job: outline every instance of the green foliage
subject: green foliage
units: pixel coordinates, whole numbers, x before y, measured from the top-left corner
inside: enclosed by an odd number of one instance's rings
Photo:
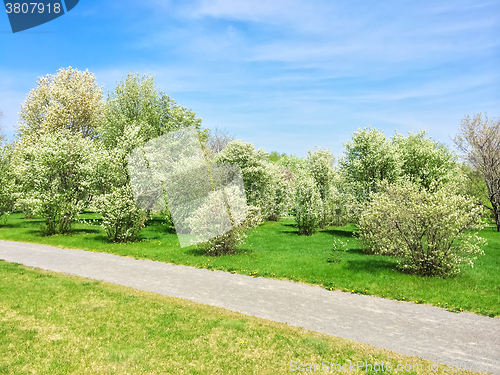
[[[171,97],[157,89],[153,77],[129,73],[125,79],[118,83],[115,89],[107,98],[105,106],[105,115],[99,129],[99,136],[108,149],[133,147],[169,132],[192,126],[201,127],[201,119],[197,118],[194,112],[177,104]],[[119,141],[132,128],[137,128],[133,144],[123,144]]]
[[[323,209],[322,210],[323,214],[320,223],[320,227],[323,228],[334,221],[332,214],[332,210],[327,205],[331,205],[332,201],[329,196],[330,191],[334,178],[335,173],[333,165],[334,159],[330,149],[321,149],[316,146],[315,150],[309,150],[308,155],[305,160],[309,174],[313,177],[321,197]]]
[[[326,199],[323,202],[323,218],[325,226],[331,225],[338,226],[343,226],[349,223],[357,222],[358,221],[362,205],[357,200],[355,196],[351,192],[352,190],[341,181],[337,173],[335,174],[333,180],[332,186],[330,186]]]
[[[287,155],[286,153],[280,154],[280,153],[276,151],[273,151],[269,153],[268,157],[268,161],[272,162],[270,163],[275,163],[279,161],[281,158],[286,157],[287,157]]]
[[[275,162],[273,162],[277,165],[285,167],[294,173],[297,173],[307,168],[307,166],[305,160],[301,158],[299,158],[293,155],[290,155],[282,154],[279,159]]]
[[[66,131],[61,130],[51,134],[42,134],[36,142],[22,142],[17,144],[14,152],[12,164],[15,178],[18,185],[16,194],[17,204],[21,207],[28,207],[30,212],[45,219],[43,230],[47,235],[69,232],[77,214],[83,211],[92,196],[94,185],[94,178],[99,161],[96,157],[97,153],[94,141],[79,135],[72,135]]]
[[[99,129],[99,138],[110,155],[107,182],[112,181],[101,193],[111,193],[105,200],[116,200],[115,191],[130,190],[130,178],[128,170],[128,157],[131,151],[149,141],[170,132],[189,127],[194,125],[199,131],[201,143],[206,143],[208,132],[200,131],[201,121],[193,111],[179,105],[169,96],[157,89],[153,77],[149,76],[129,73],[125,79],[118,83],[114,91],[108,96],[105,106],[105,115],[102,120]],[[113,241],[128,241],[137,236],[142,226],[138,224],[142,220],[136,205],[127,198],[119,203],[122,211],[130,208],[130,212],[116,212],[108,211],[110,216],[107,232]],[[168,230],[172,229],[173,224],[168,205],[167,204],[164,213]]]
[[[299,234],[309,236],[317,232],[322,218],[322,204],[321,197],[313,177],[305,173],[299,175],[296,182],[295,213],[297,225],[299,229]]]
[[[469,233],[482,228],[482,208],[477,206],[471,199],[458,195],[448,186],[432,187],[432,192],[422,188],[410,181],[405,181],[399,184],[382,183],[380,192],[372,194],[370,202],[361,217],[359,227],[360,237],[371,253],[393,255],[399,258],[399,268],[405,272],[426,276],[450,277],[459,274],[461,264],[473,266],[473,260],[484,252],[479,247],[485,242],[474,233]]]
[[[131,190],[126,186],[115,189],[112,193],[103,195],[100,199],[100,204],[102,215],[102,222],[101,226],[105,231],[109,239],[114,242],[126,242],[135,240],[143,227],[146,219],[146,212],[136,206]]]
[[[461,178],[462,183],[459,188],[460,193],[474,198],[476,204],[480,205],[486,208],[490,214],[490,218],[494,220],[495,218],[494,211],[491,202],[489,198],[488,189],[484,178],[480,171],[474,169],[470,166],[466,164],[460,164],[460,171],[463,177]]]

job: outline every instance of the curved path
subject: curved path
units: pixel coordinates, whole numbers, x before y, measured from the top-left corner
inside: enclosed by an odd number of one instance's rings
[[[500,319],[475,315],[471,313],[453,313],[433,306],[394,301],[372,296],[352,294],[326,290],[320,287],[301,284],[293,282],[253,277],[146,260],[139,260],[103,253],[97,253],[80,250],[68,250],[42,245],[13,242],[0,240],[0,259],[53,271],[86,277],[215,306],[332,335],[349,339],[404,354],[439,362],[464,361],[490,363],[500,360]]]

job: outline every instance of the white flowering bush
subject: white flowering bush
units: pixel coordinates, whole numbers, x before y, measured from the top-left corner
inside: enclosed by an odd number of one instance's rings
[[[299,234],[304,235],[312,235],[318,230],[323,214],[321,197],[316,184],[314,178],[306,173],[303,173],[299,175],[298,174],[295,186],[296,190],[295,197],[295,217],[297,225],[299,229]]]
[[[29,212],[44,219],[41,230],[45,234],[66,233],[70,231],[76,215],[84,210],[88,204],[92,194],[96,163],[94,142],[87,138],[83,138],[79,135],[73,135],[66,131],[61,130],[56,132],[40,135],[39,139],[35,142],[25,140],[17,144],[13,154],[12,169],[17,185],[15,196],[19,207],[27,207]]]
[[[466,197],[455,194],[448,186],[434,187],[432,192],[422,188],[414,182],[406,181],[399,184],[382,184],[380,192],[372,194],[370,202],[360,218],[359,229],[360,238],[370,253],[397,256],[400,269],[405,272],[426,276],[450,277],[459,274],[461,265],[473,266],[474,259],[483,253],[480,246],[485,244],[485,240],[477,236],[477,230],[482,228],[482,208]]]
[[[144,226],[147,216],[145,211],[137,207],[134,200],[131,189],[127,186],[117,188],[112,192],[104,195],[100,197],[100,204],[102,216],[102,222],[101,226],[104,230],[111,241],[116,242],[127,242],[136,239],[140,231]]]
[[[204,250],[207,255],[217,256],[234,253],[238,246],[244,243],[246,236],[245,232],[250,229],[259,225],[263,220],[260,209],[255,206],[247,206],[244,198],[235,186],[224,189],[213,194],[207,202],[198,208],[188,220],[191,227],[202,233],[204,229],[211,233],[218,232],[222,234],[205,241],[197,244],[197,247]],[[226,212],[229,216],[231,227],[232,228],[226,231],[226,222],[219,220]],[[244,216],[246,210],[246,218]]]
[[[332,253],[332,257],[329,260],[330,263],[339,263],[342,259],[342,253],[343,253],[347,252],[349,244],[349,239],[345,242],[340,239],[336,238],[333,241]]]

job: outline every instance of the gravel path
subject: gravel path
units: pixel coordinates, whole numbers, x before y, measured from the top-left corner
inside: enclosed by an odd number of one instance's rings
[[[317,286],[311,286],[292,282],[247,276],[146,260],[139,260],[102,253],[55,248],[50,246],[4,241],[0,241],[0,259],[48,270],[86,277],[127,286],[138,289],[190,300],[196,302],[220,307],[250,315],[357,341],[381,348],[442,363],[449,361],[477,361],[485,363],[500,362],[500,319],[474,315],[470,313],[454,313],[432,306],[387,300],[378,297],[329,291]]]

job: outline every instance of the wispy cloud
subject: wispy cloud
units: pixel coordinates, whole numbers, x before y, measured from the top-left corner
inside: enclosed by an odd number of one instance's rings
[[[500,102],[500,3],[488,1],[450,1],[433,2],[403,1],[365,2],[314,0],[239,0],[190,0],[181,2],[158,0],[142,3],[136,1],[104,2],[88,0],[52,26],[59,33],[44,45],[26,35],[7,41],[8,58],[0,60],[0,106],[7,115],[3,125],[14,123],[20,103],[35,85],[37,76],[55,72],[59,67],[69,65],[94,72],[99,83],[110,91],[129,71],[153,74],[159,88],[168,93],[181,104],[194,109],[208,127],[221,126],[241,137],[267,149],[303,155],[315,144],[341,152],[342,144],[356,128],[370,125],[384,129],[389,134],[426,127],[434,137],[447,139],[457,131],[459,119],[468,112],[487,111],[494,116]]]

